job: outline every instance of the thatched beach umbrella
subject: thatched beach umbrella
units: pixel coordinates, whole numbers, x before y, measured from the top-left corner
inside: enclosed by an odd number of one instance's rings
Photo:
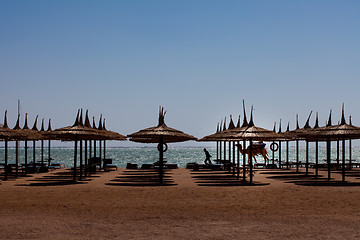
[[[318,141],[326,141],[326,157],[328,172],[328,180],[330,180],[331,176],[331,136],[329,135],[324,135],[324,133],[325,133],[334,127],[332,124],[332,110],[330,110],[329,117],[326,126],[322,127],[318,127],[318,123],[316,123],[314,128],[313,131],[311,131],[307,133],[307,137],[308,141],[315,141],[316,143],[316,147],[317,149]],[[316,153],[316,158],[318,158],[318,153]],[[317,168],[315,172],[318,172]]]
[[[246,129],[245,130],[233,135],[229,137],[229,139],[240,140],[246,140],[250,142],[250,147],[249,145],[250,151],[249,157],[250,165],[250,181],[248,182],[252,183],[252,177],[253,179],[252,172],[253,174],[252,164],[253,142],[253,140],[258,141],[271,141],[285,138],[285,136],[276,132],[259,127],[255,126],[253,120],[253,108],[252,106],[250,120],[248,125]]]
[[[197,140],[195,137],[178,130],[169,127],[165,124],[164,119],[166,112],[161,106],[159,109],[159,117],[157,126],[144,129],[129,135],[128,136],[130,141],[138,142],[143,143],[158,143],[159,157],[159,178],[161,185],[163,182],[163,154],[164,150],[163,148],[167,143],[176,142],[180,142],[192,140]]]
[[[69,141],[74,141],[75,145],[74,158],[74,169],[73,180],[76,181],[77,172],[76,167],[77,169],[77,151],[78,141],[86,140],[90,140],[101,139],[104,137],[98,130],[95,130],[91,128],[84,127],[79,115],[80,111],[79,110],[75,121],[75,123],[71,126],[65,127],[53,130],[53,131],[44,133],[44,135],[49,136],[58,140]]]
[[[5,162],[4,165],[4,180],[7,180],[8,176],[8,141],[15,139],[22,136],[23,135],[19,133],[14,130],[9,128],[7,122],[7,111],[5,111],[4,122],[3,126],[1,127],[0,128],[0,139],[5,141],[5,154],[4,158]]]
[[[296,172],[300,171],[299,170],[299,141],[301,140],[305,140],[306,142],[306,174],[308,174],[308,168],[309,162],[308,153],[309,147],[308,142],[306,137],[311,129],[312,129],[309,124],[310,118],[312,114],[312,111],[311,111],[303,128],[300,128],[299,126],[298,115],[296,115],[296,129],[294,130],[285,132],[285,134],[287,137],[296,141]]]
[[[347,124],[345,119],[344,112],[344,104],[342,107],[342,115],[340,125],[336,126],[327,127],[323,128],[319,128],[313,131],[313,132],[310,136],[311,138],[322,139],[326,139],[327,141],[334,140],[341,140],[342,142],[342,181],[345,181],[345,140],[356,139],[360,139],[360,129],[359,127]],[[328,165],[330,165],[329,163],[328,161]]]

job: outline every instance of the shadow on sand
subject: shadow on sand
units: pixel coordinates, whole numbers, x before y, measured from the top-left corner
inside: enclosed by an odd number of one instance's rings
[[[246,181],[245,181],[240,177],[238,180],[237,176],[232,174],[227,171],[216,171],[206,170],[202,170],[200,171],[192,171],[191,174],[198,186],[224,187],[243,186],[260,186],[269,185],[269,183],[265,183],[257,182],[250,183]]]
[[[165,170],[163,178],[163,183],[161,184],[159,179],[159,175],[158,171],[151,169],[149,170],[126,170],[122,172],[123,175],[118,176],[114,179],[112,179],[110,183],[106,183],[106,185],[119,186],[145,187],[148,186],[173,186],[178,184],[175,184],[171,177],[172,173],[168,170]]]
[[[56,186],[71,185],[86,184],[87,182],[92,180],[92,178],[97,178],[100,176],[98,175],[92,175],[84,177],[84,176],[80,179],[79,175],[78,177],[77,175],[77,181],[73,181],[73,170],[71,169],[65,169],[67,170],[57,172],[56,170],[51,172],[50,171],[48,175],[46,175],[32,179],[26,180],[30,183],[26,184],[15,184],[15,186]],[[98,172],[95,174],[100,174],[103,172]]]

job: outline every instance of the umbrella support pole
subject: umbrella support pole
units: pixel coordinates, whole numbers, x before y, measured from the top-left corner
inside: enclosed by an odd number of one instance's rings
[[[339,161],[340,157],[340,148],[339,144],[340,146],[340,142],[341,141],[337,140],[337,158],[336,159],[338,167],[340,165]]]
[[[34,139],[33,144],[33,171],[35,174],[36,170],[36,144]]]
[[[331,143],[329,138],[327,141],[327,159],[328,175],[328,181],[330,181],[331,175],[331,170],[330,161],[331,155],[330,157],[331,153]]]
[[[239,146],[237,149],[237,179],[241,178],[240,177],[240,155]],[[237,144],[239,145],[240,143],[238,140]]]
[[[163,137],[160,137],[159,144],[160,145],[159,150],[159,180],[160,184],[163,184],[163,177],[164,173],[163,168]]]
[[[84,141],[80,140],[80,150],[79,152],[80,156],[80,160],[79,158],[80,162],[80,168],[79,175],[80,175],[79,179],[82,180],[83,170],[83,154],[82,152],[83,148],[82,150],[83,146],[83,142]]]
[[[308,175],[309,171],[309,143],[306,139],[306,175]]]
[[[75,141],[74,158],[74,162],[73,171],[74,169],[73,176],[73,181],[76,182],[77,178],[76,180],[77,172],[77,168],[76,170],[77,166],[77,145],[78,143],[76,139]]]
[[[217,158],[218,160],[218,164],[221,164],[222,152],[222,144],[220,140],[219,143],[219,157]]]
[[[48,166],[50,166],[51,162],[51,140],[48,140]]]
[[[352,167],[352,141],[353,140],[349,139],[349,168],[351,171]]]
[[[85,164],[84,171],[84,176],[87,177],[88,168],[88,164],[87,151],[88,150],[87,147],[87,142],[89,141],[85,140],[84,153],[84,158],[85,156],[84,161],[84,166]]]
[[[250,178],[249,182],[252,183],[253,179],[253,174],[252,161],[253,147],[253,143],[251,138],[250,141],[250,149],[249,153],[250,152],[249,156],[250,160],[249,169],[249,175],[250,173],[249,180]]]
[[[279,167],[281,170],[282,166],[281,151],[281,141],[279,141],[279,160],[278,158],[279,162]]]
[[[246,142],[247,141],[243,140],[243,180],[245,183],[246,179],[246,155],[245,151],[246,147]]]
[[[102,156],[102,144],[100,139],[99,144],[99,151],[100,165],[100,171],[102,168],[102,161],[101,156],[102,158],[101,154]]]
[[[16,179],[18,176],[18,172],[19,168],[18,170],[19,160],[19,141],[16,141],[16,158],[15,156],[16,162]]]
[[[5,139],[5,164],[4,168],[5,167],[4,172],[5,176],[4,174],[4,180],[7,180],[8,178],[8,141],[9,140]]]
[[[226,163],[226,141],[224,141],[224,160],[223,158],[224,162],[225,167],[226,166],[225,161]]]
[[[236,160],[235,159],[235,141],[232,141],[232,152],[233,166],[233,175],[235,175]]]
[[[286,141],[286,168],[289,169],[289,141]]]
[[[318,146],[318,139],[316,139],[315,154],[315,176],[317,179],[318,175],[318,149],[319,151]]]
[[[272,164],[275,164],[275,151],[272,151]],[[275,144],[275,141],[273,141],[273,144]]]
[[[343,136],[342,143],[342,181],[345,182],[345,139]]]
[[[28,171],[28,160],[27,162],[28,158],[27,160],[28,154],[28,150],[27,152],[28,148],[28,143],[26,140],[24,144],[25,145],[24,150],[25,150],[24,152],[25,160],[24,164],[25,162],[25,173],[29,172]]]
[[[96,140],[94,140],[94,150],[93,155],[94,153],[93,157],[96,157]]]
[[[299,172],[299,140],[296,140],[296,172]]]
[[[44,140],[41,140],[41,166],[43,169],[44,161]]]
[[[106,157],[106,140],[104,140],[104,160]]]

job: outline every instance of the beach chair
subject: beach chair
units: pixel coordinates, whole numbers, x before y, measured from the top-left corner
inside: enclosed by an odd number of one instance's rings
[[[112,159],[103,159],[104,166],[103,164],[104,171],[110,171],[111,169],[116,170],[118,169],[117,165],[115,163],[114,165]]]
[[[126,169],[138,169],[138,164],[128,163],[127,162]]]

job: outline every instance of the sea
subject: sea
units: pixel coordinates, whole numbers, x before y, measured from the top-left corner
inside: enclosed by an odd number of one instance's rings
[[[156,147],[148,147],[107,147],[105,153],[105,158],[110,158],[119,167],[125,167],[127,163],[132,163],[140,165],[145,164],[150,164],[158,161],[159,153]],[[165,161],[168,163],[176,164],[180,167],[186,167],[186,164],[192,162],[203,163],[205,159],[205,155],[203,149],[205,147],[175,147],[177,146],[172,147],[170,143],[168,149],[164,154]],[[74,163],[74,147],[53,147],[50,151],[50,155],[52,159],[51,163],[63,163],[67,167],[72,167]],[[46,162],[49,157],[49,151],[46,145],[44,151],[39,147],[36,148],[35,153],[35,159],[38,163],[43,158]],[[336,143],[332,143],[331,157],[332,161],[336,161],[337,158],[342,159],[342,152],[341,143],[338,152]],[[351,147],[351,157],[352,161],[359,161],[360,157],[360,146]],[[15,163],[16,149],[12,147],[8,149],[8,163]],[[319,147],[319,163],[325,162],[326,156],[326,149],[325,145]],[[296,150],[295,146],[289,146],[289,162],[296,162]],[[305,146],[300,146],[299,151],[299,159],[302,163],[306,161],[306,150]],[[309,162],[315,162],[315,146],[311,145],[309,148]],[[214,146],[210,147],[206,147],[209,152],[212,156],[212,160],[217,159],[217,151],[215,143]],[[19,162],[24,164],[25,158],[25,150],[22,145],[19,149]],[[286,148],[283,142],[281,150],[281,160],[282,162],[286,161]],[[28,147],[27,156],[28,154],[28,163],[33,161],[33,147]],[[0,163],[4,163],[4,155],[5,151],[2,145],[0,151]],[[348,146],[345,149],[345,156],[347,162],[349,160],[350,152]],[[274,152],[274,159],[279,159],[279,151]],[[272,152],[268,147],[267,150],[271,160],[273,157]],[[261,156],[257,156],[258,163],[263,163],[264,162]],[[226,159],[229,159],[229,150],[227,145],[226,154]],[[224,159],[224,153],[223,151],[220,158]],[[235,160],[237,157],[237,151],[235,151]],[[99,149],[97,149],[97,156],[99,156]],[[78,160],[79,158],[79,149],[78,151]],[[231,159],[233,153],[231,150]]]

